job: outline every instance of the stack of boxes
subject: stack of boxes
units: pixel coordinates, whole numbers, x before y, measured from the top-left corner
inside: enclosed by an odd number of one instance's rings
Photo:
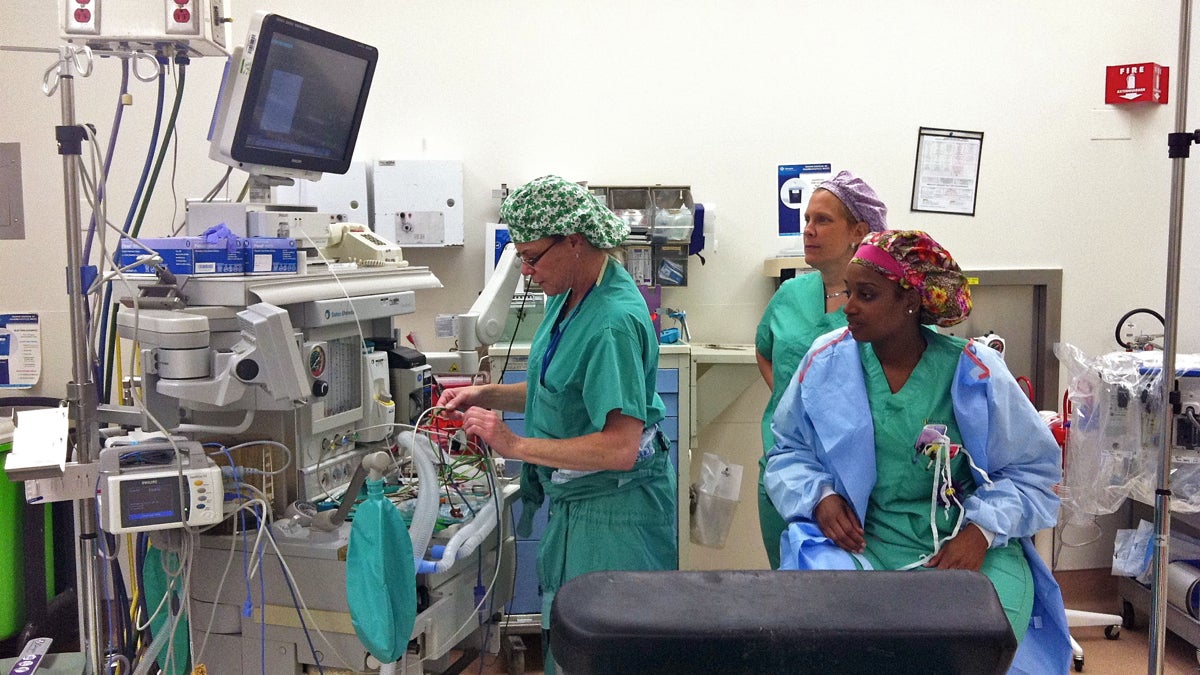
[[[296,274],[298,270],[298,254],[295,240],[288,238],[258,237],[240,237],[230,235],[220,238],[197,236],[140,239],[140,245],[129,239],[121,239],[119,247],[119,265],[123,267],[137,263],[139,259],[148,255],[146,248],[152,249],[162,258],[164,267],[177,276],[226,275]],[[143,263],[130,268],[128,272],[134,274],[151,274],[155,271],[150,265]]]

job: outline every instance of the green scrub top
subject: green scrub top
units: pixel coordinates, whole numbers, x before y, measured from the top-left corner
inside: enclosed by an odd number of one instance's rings
[[[859,344],[875,435],[877,479],[869,500],[865,522],[865,556],[876,569],[900,569],[932,554],[934,545],[931,527],[931,500],[936,474],[927,456],[917,454],[915,442],[925,424],[943,424],[952,443],[961,445],[961,438],[954,414],[951,385],[966,340],[924,331],[928,346],[908,380],[898,392],[892,393],[880,364],[870,344]],[[1034,590],[1031,572],[1018,540],[1011,540],[1007,546],[988,549],[981,572],[993,582],[1018,639],[1024,635],[1032,608]],[[950,460],[952,480],[962,502],[977,488],[964,452]],[[935,520],[940,540],[950,537],[962,508],[937,504]]]
[[[763,484],[767,455],[774,444],[771,422],[777,406],[806,353],[818,337],[837,328],[846,327],[847,321],[842,308],[826,313],[823,281],[819,272],[811,272],[785,281],[771,299],[757,328],[755,342],[757,352],[771,361],[774,386],[761,421],[763,452],[759,462],[758,497],[760,531],[771,569],[778,569],[780,565],[780,538],[787,525],[771,502]]]
[[[656,391],[658,345],[644,300],[624,267],[610,259],[600,280],[570,314],[562,315],[567,294],[552,297],[531,346],[527,375],[526,432],[532,438],[570,438],[601,431],[611,410],[643,420],[648,428],[663,419],[666,408]],[[669,444],[660,433],[653,454],[638,460],[630,471],[600,471],[556,483],[553,478],[555,468],[526,463],[522,483],[523,498],[540,503],[542,494],[550,498],[549,519],[538,547],[538,575],[542,590],[542,625],[548,629],[552,599],[560,585],[585,572],[605,570],[665,570],[678,568],[676,473],[668,457]],[[555,340],[556,325],[561,335]]]
[[[643,420],[648,427],[661,421],[665,414],[665,406],[656,391],[658,346],[645,302],[628,273],[610,258],[600,281],[571,312],[564,315],[566,292],[548,300],[545,317],[532,341],[527,372],[526,427],[532,437],[570,438],[602,430],[610,410],[618,409],[625,415]],[[562,335],[555,342],[554,335],[557,327]]]
[[[770,427],[773,415],[783,394],[799,367],[801,361],[818,336],[847,325],[844,311],[840,308],[832,312],[825,313],[824,285],[820,274],[813,271],[784,282],[772,297],[757,328],[755,342],[757,352],[771,361],[774,386],[761,423],[764,453],[760,463],[760,484],[761,469],[765,469],[766,453],[775,445]]]

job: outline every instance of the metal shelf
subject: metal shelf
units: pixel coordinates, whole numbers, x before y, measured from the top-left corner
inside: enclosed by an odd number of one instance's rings
[[[1118,591],[1123,603],[1123,625],[1127,628],[1132,628],[1136,622],[1135,614],[1150,618],[1152,597],[1150,589],[1131,578],[1121,576],[1118,580]],[[1200,659],[1200,622],[1173,604],[1167,603],[1166,625],[1168,630],[1182,638],[1197,649],[1197,658]]]

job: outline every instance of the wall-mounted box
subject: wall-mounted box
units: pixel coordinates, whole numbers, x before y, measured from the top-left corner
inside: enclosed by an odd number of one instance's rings
[[[603,203],[630,227],[630,239],[640,241],[644,239],[656,243],[689,241],[693,230],[695,208],[690,187],[673,185],[656,185],[652,186],[588,186],[589,192]]]
[[[373,223],[377,235],[403,246],[433,246],[462,245],[464,241],[463,174],[462,162],[450,160],[375,160],[371,180],[374,197]]]
[[[1163,104],[1168,103],[1169,68],[1152,62],[1144,63],[1108,66],[1106,70],[1105,104],[1120,104],[1145,102]]]
[[[293,185],[273,187],[275,205],[295,205],[315,208],[317,212],[331,214],[339,221],[369,225],[367,163],[362,161],[353,161],[346,174],[324,174],[319,181],[295,180]]]
[[[690,242],[694,224],[694,205],[690,188],[686,187],[655,187],[650,189],[653,206],[653,217],[650,235],[651,242]]]
[[[632,235],[648,235],[653,221],[653,200],[649,189],[644,187],[594,187],[590,189],[592,194],[603,200],[613,212],[630,226]]]
[[[653,248],[647,244],[628,244],[623,247],[625,253],[624,266],[638,286],[651,286],[655,285]]]

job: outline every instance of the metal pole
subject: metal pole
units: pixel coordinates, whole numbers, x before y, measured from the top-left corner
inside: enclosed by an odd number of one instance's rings
[[[67,290],[71,324],[73,382],[68,385],[68,399],[71,417],[75,424],[76,461],[82,465],[95,459],[98,446],[97,406],[98,402],[88,357],[86,316],[81,274],[82,266],[81,224],[78,188],[78,145],[82,140],[81,130],[75,126],[75,106],[70,52],[65,46],[61,53],[59,70],[62,125],[57,131],[63,163],[67,253]],[[99,617],[100,596],[97,573],[95,498],[75,501],[76,561],[80,640],[89,673],[99,673],[102,667],[101,636]]]
[[[1150,629],[1150,656],[1147,671],[1152,675],[1161,675],[1164,669],[1165,635],[1167,611],[1167,572],[1169,556],[1171,513],[1171,448],[1175,422],[1172,393],[1174,388],[1178,324],[1178,309],[1185,168],[1188,143],[1171,143],[1172,173],[1165,308],[1163,361],[1160,376],[1160,406],[1162,425],[1158,438],[1159,450],[1157,486],[1155,500],[1155,527],[1153,567],[1152,618]],[[1176,134],[1184,133],[1188,98],[1188,69],[1190,57],[1191,0],[1181,0],[1178,55],[1176,66],[1176,112],[1174,130]]]

